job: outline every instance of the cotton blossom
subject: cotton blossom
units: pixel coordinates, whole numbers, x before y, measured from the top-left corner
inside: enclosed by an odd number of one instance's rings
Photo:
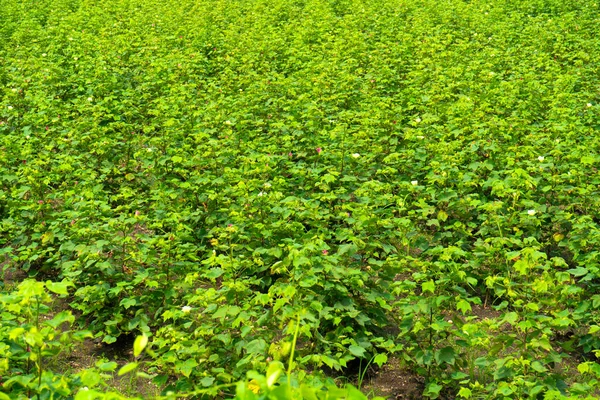
[[[360,156],[360,154],[359,153],[356,153],[352,154],[352,157],[357,158],[361,157]]]
[[[319,155],[322,151],[322,148],[321,147],[317,147],[316,150],[316,151]]]
[[[418,185],[418,181],[417,180],[413,180],[412,182],[411,180],[411,183],[413,186],[417,186]]]
[[[587,106],[588,108],[593,106],[592,103],[587,103]]]
[[[323,248],[322,253],[323,255],[327,255],[328,254],[328,250],[324,249]]]
[[[538,159],[540,162],[544,161],[545,157],[543,156],[539,156]]]
[[[14,108],[11,106],[6,107],[10,110],[11,110]]]
[[[92,97],[88,97],[88,99],[86,99],[90,102],[94,100],[93,99]]]
[[[532,209],[531,209],[527,211],[528,215],[532,216],[536,214],[536,210]]]
[[[188,313],[193,309],[189,306],[183,306],[181,310],[184,313]]]
[[[420,123],[422,121],[420,117],[417,117],[415,120],[415,122]]]

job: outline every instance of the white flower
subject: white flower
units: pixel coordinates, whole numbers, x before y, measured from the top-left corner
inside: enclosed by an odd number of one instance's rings
[[[415,136],[419,139],[424,139],[424,136],[418,135],[420,136]]]
[[[588,108],[593,106],[592,103],[587,103],[587,106]]]
[[[417,186],[418,185],[418,181],[417,180],[413,180],[412,182],[411,180],[411,183],[413,186]]]
[[[352,157],[357,158],[361,157],[360,156],[360,154],[359,153],[356,153],[352,154]]]
[[[8,109],[11,110],[14,108],[12,106],[8,106]]]
[[[87,99],[90,103],[91,101],[92,103],[93,99],[92,97],[88,97]]]
[[[543,160],[544,162],[545,157],[543,156],[538,156],[538,161],[542,162]]]
[[[232,125],[232,122],[229,120],[228,120],[224,122],[226,123],[224,124],[228,125]]]
[[[265,195],[266,193],[262,191],[258,193],[258,196],[261,197]]]
[[[42,56],[44,57],[48,54],[45,53],[43,53]]]
[[[152,152],[153,151],[152,148],[147,148],[146,151],[148,152]]]
[[[420,117],[417,117],[415,120],[415,122],[420,123],[422,121]]]
[[[528,215],[532,216],[536,214],[536,210],[532,209],[531,209],[527,211]]]
[[[30,135],[26,135],[26,139],[30,139]]]
[[[263,186],[266,188],[270,188],[272,185],[268,182],[266,182]]]
[[[16,88],[12,88],[12,92],[16,92],[19,90]]]
[[[184,313],[188,313],[193,309],[189,306],[183,306],[181,310]]]

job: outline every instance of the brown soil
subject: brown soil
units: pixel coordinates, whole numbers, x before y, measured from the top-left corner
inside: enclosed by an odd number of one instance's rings
[[[133,337],[125,337],[112,345],[107,345],[95,340],[88,339],[76,346],[70,354],[67,360],[69,367],[75,371],[79,371],[89,368],[94,367],[99,360],[114,361],[119,365],[113,373],[108,373],[111,377],[106,381],[109,387],[129,396],[139,396],[145,399],[153,398],[160,395],[160,389],[148,379],[135,377],[135,372],[122,376],[118,376],[117,372],[121,367],[129,362],[133,361]]]
[[[385,397],[390,400],[403,399],[421,399],[424,388],[424,383],[422,378],[414,374],[402,366],[400,360],[392,358],[363,385],[363,392]]]
[[[489,306],[479,305],[473,305],[472,308],[472,314],[482,320],[489,319],[494,319],[499,317],[502,313]]]

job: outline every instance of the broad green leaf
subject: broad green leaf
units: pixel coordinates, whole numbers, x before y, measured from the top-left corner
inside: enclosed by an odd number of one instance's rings
[[[102,371],[107,372],[115,371],[118,366],[118,365],[116,362],[112,361],[110,362],[103,362],[98,364],[97,362],[96,366]]]
[[[424,282],[422,285],[422,290],[423,292],[427,292],[434,293],[435,291],[435,284],[432,279],[431,281]]]
[[[462,299],[458,301],[456,306],[457,310],[459,310],[464,314],[472,310],[471,306],[469,302],[463,299]]]
[[[452,365],[454,365],[455,359],[455,352],[453,348],[448,346],[436,351],[435,354],[435,358],[437,363],[439,364],[446,363]]]
[[[126,364],[118,370],[118,375],[121,376],[130,372],[134,370],[138,367],[138,363],[136,362],[133,362]]]
[[[215,379],[216,378],[208,376],[206,377],[205,377],[200,380],[200,384],[204,387],[208,387],[212,385],[214,383]]]
[[[144,350],[148,343],[148,338],[149,337],[144,334],[141,335],[136,337],[135,341],[134,342],[133,349],[134,357],[138,357],[142,352]]]
[[[75,286],[70,282],[66,281],[60,282],[55,282],[47,281],[46,284],[47,289],[52,292],[61,295],[68,295],[68,287],[71,286]]]
[[[382,353],[378,354],[374,357],[373,362],[380,367],[388,361],[388,356],[385,354]]]
[[[363,347],[355,345],[351,345],[348,349],[350,352],[352,354],[357,357],[361,358],[364,357],[365,351],[365,350]]]
[[[543,373],[547,371],[547,367],[546,369],[541,362],[537,361],[533,361],[531,364],[531,368],[535,371],[541,373]]]

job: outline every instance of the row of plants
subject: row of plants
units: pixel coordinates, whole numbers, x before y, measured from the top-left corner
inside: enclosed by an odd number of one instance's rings
[[[153,380],[164,396],[266,398],[361,396],[353,389],[335,389],[329,376],[363,380],[369,365],[383,365],[389,357],[399,358],[408,370],[424,378],[423,396],[477,398],[594,398],[599,389],[598,204],[600,65],[597,4],[558,0],[464,1],[394,0],[202,1],[108,0],[98,4],[84,0],[0,1],[0,253],[3,274],[27,277],[18,287],[2,287],[3,321],[0,336],[0,393],[25,397],[120,396],[115,389],[104,394],[103,375],[115,373],[120,364],[101,359],[95,367],[78,371],[42,360],[58,360],[71,342],[98,340],[109,346],[133,336],[149,342],[123,372]],[[58,313],[48,291],[64,297],[69,306]]]

